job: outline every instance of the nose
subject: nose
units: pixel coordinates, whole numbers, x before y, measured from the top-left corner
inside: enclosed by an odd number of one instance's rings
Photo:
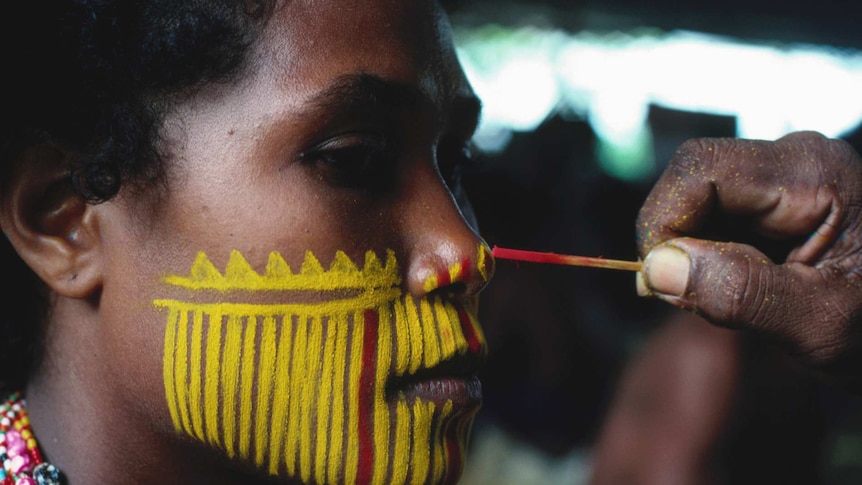
[[[426,167],[415,171],[408,186],[409,202],[403,206],[402,220],[405,248],[409,254],[409,261],[406,270],[406,289],[415,296],[421,297],[434,292],[449,292],[472,299],[482,291],[494,274],[494,259],[487,244],[470,226],[450,191],[433,167]]]

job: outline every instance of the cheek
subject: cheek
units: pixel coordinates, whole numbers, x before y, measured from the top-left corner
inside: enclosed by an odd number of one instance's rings
[[[459,474],[475,407],[461,408],[449,401],[440,403],[386,393],[389,379],[434,366],[455,355],[485,349],[481,330],[471,312],[439,298],[417,300],[401,293],[399,268],[391,251],[384,264],[370,251],[361,271],[341,253],[328,271],[310,253],[298,274],[291,272],[277,255],[271,259],[266,275],[257,275],[237,253],[222,276],[205,258],[199,258],[189,278],[169,278],[167,282],[193,290],[192,295],[219,288],[221,302],[199,303],[200,298],[154,301],[167,316],[163,356],[164,392],[175,430],[221,450],[227,455],[273,475],[287,475],[318,483],[451,483]],[[257,295],[278,290],[350,290],[350,297],[306,304],[287,294],[281,298],[291,303],[249,303],[238,300],[234,294]]]

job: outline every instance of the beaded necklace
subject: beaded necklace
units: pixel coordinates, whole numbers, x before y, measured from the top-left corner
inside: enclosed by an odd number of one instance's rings
[[[0,470],[0,485],[61,485],[59,469],[43,460],[30,426],[30,422],[25,407],[25,401],[18,391],[9,396],[0,406],[0,460],[3,466]]]

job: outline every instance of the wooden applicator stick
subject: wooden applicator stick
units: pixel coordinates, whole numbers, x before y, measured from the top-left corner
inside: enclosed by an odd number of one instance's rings
[[[631,271],[641,271],[642,267],[642,262],[616,260],[600,258],[579,256],[563,255],[552,253],[530,251],[502,248],[494,246],[492,250],[492,254],[495,258],[529,262],[590,267],[620,270]]]

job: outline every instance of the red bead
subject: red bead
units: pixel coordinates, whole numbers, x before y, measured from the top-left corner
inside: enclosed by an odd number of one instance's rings
[[[43,460],[40,452],[38,448],[37,446],[37,448],[33,448],[28,450],[29,454],[33,461],[34,465],[38,465],[38,464],[42,463]]]

